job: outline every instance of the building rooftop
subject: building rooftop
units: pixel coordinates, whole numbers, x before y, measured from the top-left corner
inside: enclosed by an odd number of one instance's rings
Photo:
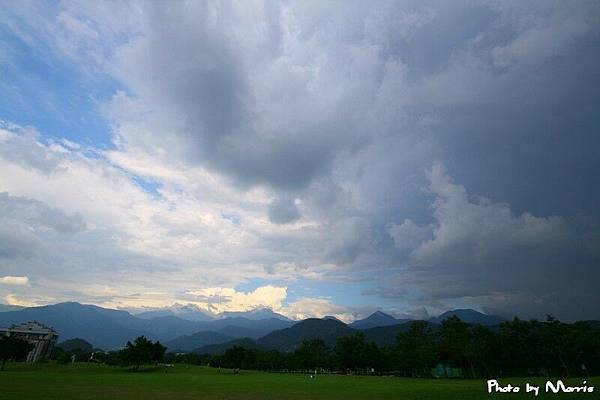
[[[32,321],[16,325],[12,325],[10,328],[6,329],[12,332],[26,333],[49,334],[53,334],[57,335],[57,332],[52,328],[40,323],[36,321]]]

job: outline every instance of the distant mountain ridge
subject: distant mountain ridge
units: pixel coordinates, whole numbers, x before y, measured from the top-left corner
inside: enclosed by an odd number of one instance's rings
[[[25,307],[19,306],[3,304],[0,304],[0,312],[16,311],[17,310],[23,309]]]
[[[224,312],[216,316],[222,318],[242,317],[253,320],[269,319],[272,318],[279,319],[285,321],[290,321],[292,320],[280,314],[275,312],[269,308],[260,308],[252,310],[243,312]]]
[[[234,340],[234,337],[228,336],[218,332],[208,331],[201,331],[194,334],[181,336],[168,342],[164,343],[168,350],[172,352],[182,351],[185,352],[194,350],[194,349],[210,345],[219,344]]]
[[[245,339],[243,343],[246,347],[266,350],[293,351],[300,346],[303,340],[310,339],[321,339],[328,347],[333,347],[338,337],[351,335],[360,332],[364,334],[367,341],[373,342],[380,346],[390,347],[395,345],[399,333],[408,331],[413,320],[407,319],[398,319],[381,311],[377,311],[365,318],[347,325],[336,318],[328,316],[321,319],[310,318],[299,322],[288,328],[271,332],[267,335],[255,340]],[[457,309],[449,311],[426,321],[432,329],[436,329],[446,319],[455,315],[470,324],[480,324],[488,326],[497,325],[505,321],[505,319],[497,316],[484,314],[474,310]],[[219,353],[235,345],[240,345],[239,339],[215,345],[198,348],[193,351],[199,354],[206,353],[210,354]]]
[[[165,316],[172,316],[196,322],[201,321],[211,321],[215,319],[215,317],[207,311],[201,309],[197,306],[192,304],[175,304],[174,306],[145,311],[140,313],[135,313],[134,316],[143,319],[147,319]]]
[[[267,335],[256,340],[248,339],[238,339],[216,345],[210,345],[195,349],[193,352],[199,354],[218,354],[234,346],[243,346],[247,348],[255,348],[265,350],[277,350],[283,352],[291,352],[297,349],[304,340],[315,339],[320,339],[329,347],[335,346],[337,338],[360,333],[364,334],[367,341],[375,343],[380,346],[395,346],[398,333],[407,331],[412,321],[405,322],[400,324],[366,329],[354,329],[340,321],[332,319],[321,319],[311,318],[299,322],[288,328],[271,332]],[[433,329],[435,324],[430,323]]]
[[[166,316],[174,316],[196,322],[201,321],[210,321],[220,319],[241,317],[252,320],[258,320],[274,318],[286,321],[292,320],[276,312],[269,308],[259,308],[247,311],[230,311],[214,314],[193,304],[176,304],[172,306],[155,309],[132,314],[138,318],[147,319]]]
[[[497,325],[507,320],[505,318],[494,315],[485,314],[471,309],[457,309],[448,311],[436,317],[431,318],[427,321],[435,323],[440,323],[449,318],[453,316],[458,316],[461,320],[470,324],[479,324],[485,326],[490,326]]]
[[[53,305],[25,308],[9,311],[0,312],[0,326],[8,326],[19,323],[36,320],[57,330],[60,341],[79,338],[87,341],[102,349],[118,349],[142,334],[152,340],[159,340],[173,350],[189,351],[209,348],[213,351],[218,351],[240,340],[260,348],[288,351],[297,348],[304,339],[319,338],[330,346],[334,345],[337,337],[362,332],[371,340],[379,344],[389,346],[395,343],[397,333],[409,328],[411,320],[399,319],[380,311],[376,312],[365,318],[347,325],[336,318],[328,316],[322,319],[310,318],[299,322],[293,321],[268,309],[260,309],[249,312],[236,312],[224,313],[211,321],[195,321],[179,317],[170,313],[140,316],[131,314],[126,311],[109,309],[91,305],[68,302]],[[474,310],[459,310],[451,310],[427,321],[433,326],[454,315],[469,323],[477,323],[488,326],[497,325],[505,320],[501,317],[484,314]],[[181,313],[198,311],[194,307],[188,308],[184,306],[175,311]]]
[[[148,318],[139,318],[126,311],[108,309],[92,305],[86,305],[73,302],[52,305],[26,308],[14,311],[0,312],[0,327],[35,320],[52,327],[59,333],[59,340],[64,341],[70,339],[81,338],[103,349],[115,349],[124,346],[126,342],[134,339],[138,336],[143,335],[153,340],[167,342],[184,335],[192,335],[201,331],[211,331],[232,337],[240,337],[235,334],[236,329],[243,330],[244,336],[250,336],[256,338],[263,336],[275,330],[289,327],[295,322],[274,318],[255,320],[240,317],[228,317],[212,321],[191,321],[170,315]]]

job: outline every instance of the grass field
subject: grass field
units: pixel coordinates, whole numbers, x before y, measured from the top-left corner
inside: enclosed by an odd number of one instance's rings
[[[41,364],[36,365],[18,364],[7,364],[5,371],[0,371],[0,400],[57,399],[67,400],[74,399],[142,399],[146,400],[159,399],[177,400],[182,399],[367,399],[427,400],[432,399],[454,399],[461,400],[494,398],[517,399],[536,398],[531,394],[507,394],[487,395],[486,382],[473,380],[418,379],[383,377],[321,375],[313,379],[303,374],[281,374],[244,371],[235,376],[231,371],[195,366],[178,365],[165,372],[164,368],[135,372],[130,372],[125,369],[100,365],[79,364],[71,365]],[[540,393],[541,399],[600,399],[600,377],[588,379],[588,385],[596,386],[596,392],[560,395]],[[499,381],[524,386],[527,381],[543,385],[546,379],[532,379],[514,378]],[[582,380],[577,379],[568,381],[573,385],[580,385]]]

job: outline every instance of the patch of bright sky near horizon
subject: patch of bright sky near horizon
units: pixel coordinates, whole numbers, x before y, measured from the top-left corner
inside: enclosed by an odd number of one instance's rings
[[[398,316],[422,316],[460,307],[534,318],[550,312],[564,319],[600,318],[600,295],[594,285],[600,277],[600,162],[598,130],[600,126],[600,7],[597,2],[435,2],[203,2],[22,2],[0,3],[0,302],[24,305],[77,301],[127,309],[156,308],[188,303],[217,312],[269,307],[291,317],[334,315],[349,321],[381,308]]]

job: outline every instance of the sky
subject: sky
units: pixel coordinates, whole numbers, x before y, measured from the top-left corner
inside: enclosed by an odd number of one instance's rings
[[[470,308],[500,315],[539,319],[550,313],[564,320],[600,319],[600,3],[596,1],[416,1],[144,1],[138,2],[0,1],[0,303],[27,306],[73,301],[136,311],[191,303],[212,312],[241,311],[267,307],[292,318],[333,315],[347,322],[381,309],[400,317],[424,318],[454,308]]]

